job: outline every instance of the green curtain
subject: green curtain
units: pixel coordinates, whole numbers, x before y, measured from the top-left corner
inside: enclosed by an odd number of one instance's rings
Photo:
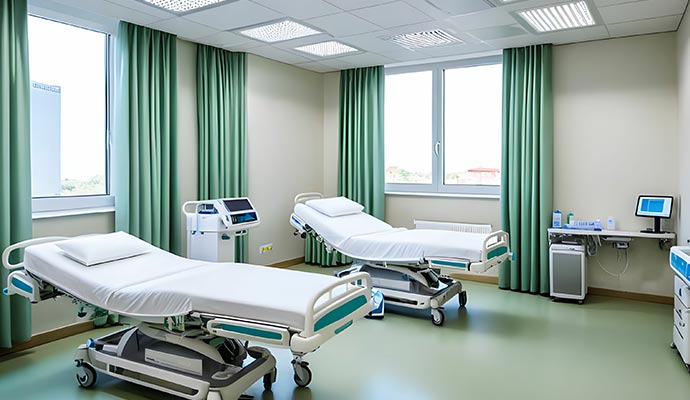
[[[510,244],[514,260],[499,267],[499,288],[542,294],[549,294],[548,241],[547,230],[550,226],[553,201],[553,122],[552,89],[552,45],[537,45],[523,48],[505,49],[503,55],[502,173],[501,192],[501,213],[503,229],[510,234]]]
[[[197,99],[199,150],[199,178],[198,195],[200,200],[219,198],[247,196],[246,116],[246,58],[244,53],[236,53],[213,47],[199,44],[197,48]],[[246,262],[248,253],[247,244],[247,237],[243,236],[235,240],[235,262]]]
[[[380,219],[384,219],[384,168],[383,127],[384,105],[384,71],[382,66],[345,70],[340,73],[339,147],[338,182],[338,194],[349,198],[365,206],[364,211]],[[338,252],[328,253],[323,245],[309,236],[305,242],[305,262],[326,266],[352,261]]]
[[[176,36],[125,22],[119,24],[116,51],[117,85],[116,98],[116,123],[113,147],[114,161],[113,188],[116,195],[116,229],[126,231],[163,249],[181,254],[181,206],[179,198],[177,159],[177,91]]]
[[[0,0],[0,252],[11,244],[31,238],[32,230],[31,201],[30,144],[30,110],[29,93],[30,89],[27,22],[27,0]],[[11,297],[0,295],[0,348],[10,348],[12,344],[29,340],[31,336],[31,307],[27,299],[16,295]],[[6,287],[8,271],[0,266],[0,287]],[[14,253],[12,262],[18,262]]]
[[[338,194],[364,205],[364,211],[380,219],[384,219],[384,81],[385,75],[383,66],[341,70],[340,83],[339,146]]]

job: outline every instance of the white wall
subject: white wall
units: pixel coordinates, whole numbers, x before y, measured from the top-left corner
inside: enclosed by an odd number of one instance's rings
[[[565,213],[574,212],[576,219],[605,219],[609,216],[615,217],[617,229],[635,231],[651,226],[652,220],[633,216],[638,194],[678,194],[677,139],[677,85],[675,32],[558,46],[554,48],[553,90],[554,94],[554,206]],[[589,259],[589,285],[596,287],[669,296],[673,290],[672,275],[667,263],[668,252],[659,250],[655,240],[641,239],[634,241],[629,252],[630,268],[620,280],[605,273],[593,258]],[[600,262],[610,270],[619,271],[624,263],[616,263],[616,251],[606,247],[600,253]],[[674,230],[672,219],[664,228]]]
[[[685,16],[677,33],[678,82],[678,144],[677,148],[678,154],[678,177],[680,201],[679,213],[678,245],[690,245],[690,159],[687,155],[690,144],[690,21]]]
[[[323,192],[324,196],[329,197],[337,196],[337,183],[339,136],[339,88],[340,72],[333,72],[331,73],[323,74],[323,105],[324,109],[323,126]]]
[[[249,197],[260,213],[262,224],[249,232],[249,263],[270,264],[304,256],[304,241],[292,235],[294,230],[289,223],[289,217],[293,209],[293,199],[297,193],[323,190],[324,102],[323,75],[248,54],[247,72],[248,153]],[[259,255],[259,245],[273,243],[273,251]]]

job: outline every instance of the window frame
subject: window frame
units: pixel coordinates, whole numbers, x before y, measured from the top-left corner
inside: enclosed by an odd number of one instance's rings
[[[104,137],[105,164],[105,194],[62,196],[32,197],[32,214],[34,219],[49,216],[59,216],[64,213],[70,215],[100,211],[113,211],[115,204],[115,197],[111,192],[111,160],[112,126],[114,82],[114,33],[98,24],[85,23],[80,18],[79,23],[70,22],[71,18],[50,17],[36,13],[30,12],[29,16],[100,33],[105,35],[105,96],[105,105],[106,109],[105,116]]]
[[[445,124],[444,112],[445,98],[445,89],[444,74],[446,69],[452,69],[490,65],[502,64],[502,56],[498,55],[429,64],[386,68],[385,76],[426,71],[432,71],[432,138],[429,151],[432,155],[432,184],[396,183],[385,183],[385,194],[411,194],[447,196],[449,195],[487,197],[493,198],[500,196],[500,185],[448,185],[444,183],[444,166],[445,150],[444,146]]]

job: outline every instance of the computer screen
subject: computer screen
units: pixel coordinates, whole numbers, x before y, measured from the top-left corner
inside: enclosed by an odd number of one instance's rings
[[[666,219],[671,217],[673,198],[672,196],[662,196],[640,195],[638,198],[636,216],[649,217],[666,218]]]
[[[239,199],[222,200],[225,206],[229,212],[233,212],[251,210],[253,209],[249,201],[241,198]]]

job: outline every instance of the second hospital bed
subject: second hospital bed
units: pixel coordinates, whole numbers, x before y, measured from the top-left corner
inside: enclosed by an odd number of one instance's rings
[[[70,296],[76,302],[104,309],[136,322],[135,326],[87,343],[78,349],[75,358],[78,368],[77,379],[82,386],[91,386],[95,378],[95,370],[188,399],[235,399],[250,385],[263,375],[266,388],[275,380],[275,360],[266,349],[244,346],[241,341],[249,341],[290,348],[293,354],[294,381],[301,387],[310,384],[312,374],[303,357],[371,311],[370,277],[364,273],[340,279],[331,276],[236,263],[212,263],[178,257],[122,232],[79,238],[99,242],[94,245],[105,248],[120,240],[139,248],[136,255],[86,266],[65,252],[59,245],[68,242],[67,238],[46,238],[29,240],[9,247],[3,252],[3,266],[13,271],[8,278],[7,295],[17,294],[36,302],[62,295]],[[9,258],[11,251],[25,249],[22,263],[10,264]],[[242,369],[242,359],[248,353],[257,361]]]
[[[435,325],[442,325],[445,318],[442,309],[444,304],[458,294],[461,308],[468,300],[461,283],[447,276],[462,271],[484,272],[506,260],[510,255],[508,233],[499,230],[488,234],[460,232],[445,230],[396,228],[362,211],[364,207],[344,197],[325,198],[319,193],[303,193],[296,196],[294,210],[289,222],[296,230],[296,234],[316,236],[317,240],[324,242],[328,251],[335,250],[355,260],[353,267],[341,272],[339,276],[357,272],[366,272],[371,275],[373,286],[383,292],[385,301],[391,304],[418,309],[431,309],[432,321]]]

